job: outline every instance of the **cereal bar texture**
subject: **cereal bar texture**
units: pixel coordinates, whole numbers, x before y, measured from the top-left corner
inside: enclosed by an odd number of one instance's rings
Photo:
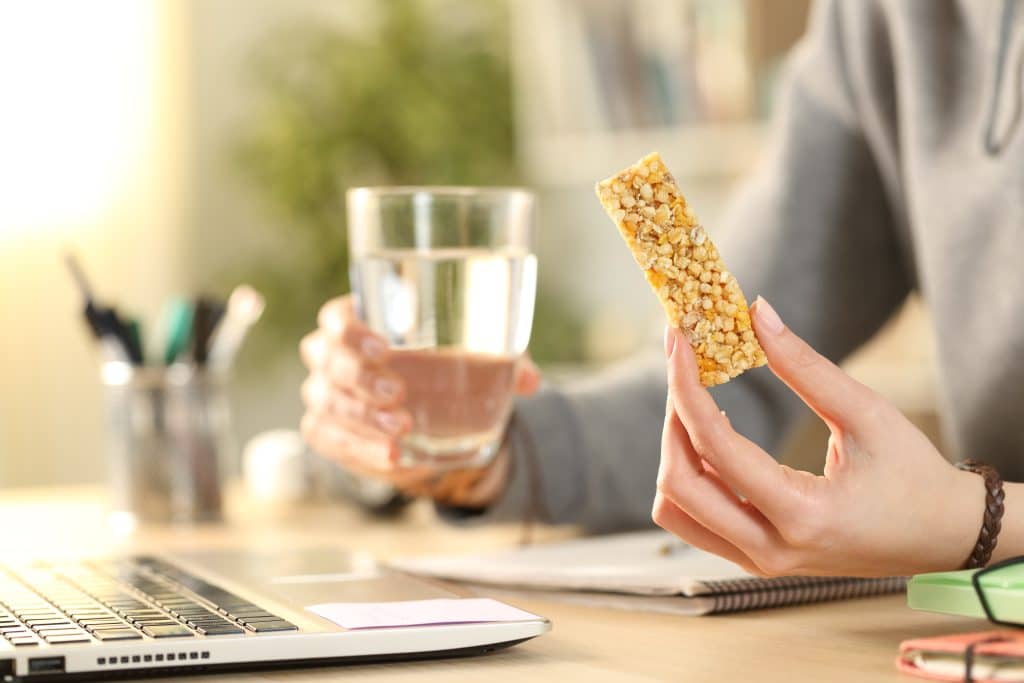
[[[748,369],[766,364],[766,357],[753,332],[747,302],[734,276],[727,271],[714,244],[696,218],[658,154],[652,153],[632,166],[597,184],[596,191],[601,204],[615,223],[665,309],[669,322],[684,331],[696,353],[702,385],[712,386],[724,383]]]

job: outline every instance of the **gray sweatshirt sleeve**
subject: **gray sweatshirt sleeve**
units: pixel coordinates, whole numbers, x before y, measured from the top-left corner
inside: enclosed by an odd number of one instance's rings
[[[809,33],[790,60],[787,79],[780,95],[773,142],[760,169],[744,187],[722,229],[711,229],[725,260],[749,296],[760,294],[770,300],[790,327],[828,357],[839,361],[874,333],[908,294],[910,281],[897,235],[896,216],[864,132],[843,55],[843,44],[853,38],[843,24],[843,12],[854,6],[828,2],[817,5]],[[473,520],[521,520],[533,511],[543,522],[579,524],[593,532],[648,527],[657,471],[666,395],[664,361],[658,353],[614,369],[580,386],[544,389],[538,396],[520,401],[510,437],[513,465],[511,479],[503,498]],[[764,367],[712,391],[736,428],[771,452],[802,413],[802,404]]]

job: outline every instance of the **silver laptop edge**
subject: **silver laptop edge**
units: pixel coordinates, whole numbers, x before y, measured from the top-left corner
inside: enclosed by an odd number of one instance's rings
[[[209,584],[272,614],[284,624],[294,625],[298,630],[261,633],[248,623],[242,634],[204,635],[194,627],[188,637],[152,637],[147,634],[172,625],[143,628],[145,622],[132,622],[140,633],[131,640],[103,642],[94,637],[87,642],[60,643],[60,636],[44,640],[42,635],[66,631],[44,631],[32,634],[37,642],[17,644],[3,636],[0,616],[0,679],[7,681],[23,679],[38,681],[72,678],[96,678],[115,675],[168,675],[230,670],[481,654],[533,638],[550,630],[550,622],[542,618],[521,621],[346,630],[306,610],[307,606],[327,602],[369,602],[460,597],[436,585],[366,563],[365,557],[334,549],[306,549],[285,554],[231,550],[160,556],[155,562]],[[0,615],[6,612],[11,624],[16,617],[2,607],[5,595],[0,591]],[[191,600],[198,594],[183,588],[181,592]],[[181,629],[193,623],[180,615]],[[160,602],[141,606],[163,608]],[[199,600],[213,611],[214,604]],[[57,625],[37,628],[62,628]]]

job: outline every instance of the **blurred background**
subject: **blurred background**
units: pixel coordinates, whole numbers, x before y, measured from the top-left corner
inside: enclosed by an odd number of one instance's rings
[[[298,339],[313,326],[318,305],[348,288],[342,189],[361,184],[521,184],[539,192],[540,290],[532,354],[554,377],[581,374],[629,355],[660,337],[661,311],[593,196],[593,181],[658,149],[712,231],[736,183],[755,165],[764,144],[780,62],[805,29],[808,0],[98,0],[88,3],[39,1],[0,6],[0,286],[0,487],[104,480],[103,409],[96,351],[83,326],[80,297],[63,268],[61,250],[74,248],[101,295],[141,318],[152,335],[168,297],[204,293],[225,296],[236,282],[250,282],[265,294],[268,308],[241,356],[232,398],[239,441],[272,427],[295,428],[300,417]],[[875,342],[847,363],[854,374],[886,393],[934,435],[932,353],[926,312],[912,301]],[[811,426],[794,437],[785,458],[814,470],[821,459],[822,434]]]

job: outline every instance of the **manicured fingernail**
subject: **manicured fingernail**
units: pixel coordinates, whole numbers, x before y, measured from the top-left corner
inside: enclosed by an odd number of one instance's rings
[[[361,344],[361,349],[364,356],[370,360],[378,361],[384,358],[386,351],[386,347],[382,341],[375,337],[365,337]]]
[[[381,411],[376,414],[376,419],[379,425],[388,432],[397,432],[400,427],[400,421],[397,415],[393,414],[393,413]]]
[[[665,357],[671,357],[676,341],[676,335],[674,330],[670,325],[666,325],[664,331]]]
[[[375,381],[374,386],[376,393],[383,398],[389,400],[394,399],[399,395],[400,387],[396,380],[388,378],[380,378]]]
[[[762,329],[772,334],[778,334],[782,332],[784,328],[784,324],[779,316],[772,306],[763,298],[758,296],[754,303],[754,313]]]

